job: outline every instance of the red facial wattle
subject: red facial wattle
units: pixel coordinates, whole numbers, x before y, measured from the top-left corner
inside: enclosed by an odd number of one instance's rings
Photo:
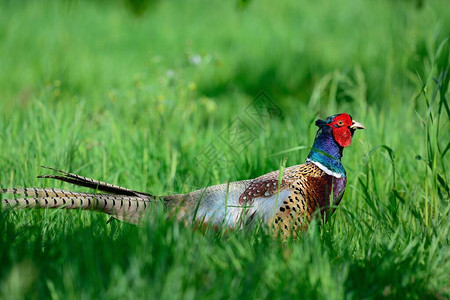
[[[343,126],[345,127],[335,128],[333,128],[333,135],[336,142],[342,147],[346,147],[350,145],[352,141],[352,135],[350,131],[347,126]]]
[[[352,141],[352,136],[351,132],[349,128],[352,124],[352,119],[348,114],[344,113],[343,114],[336,116],[332,123],[328,124],[332,129],[334,140],[342,147],[346,147],[350,145]]]

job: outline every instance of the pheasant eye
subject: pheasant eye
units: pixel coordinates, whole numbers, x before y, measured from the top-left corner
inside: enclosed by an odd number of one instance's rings
[[[338,126],[343,126],[344,125],[344,121],[343,120],[339,120],[337,123]]]

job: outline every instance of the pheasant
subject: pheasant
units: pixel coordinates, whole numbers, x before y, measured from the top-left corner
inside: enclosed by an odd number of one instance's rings
[[[316,211],[325,220],[340,202],[344,193],[347,179],[345,170],[341,162],[344,148],[351,144],[353,135],[356,129],[365,129],[364,125],[354,120],[348,113],[340,113],[315,122],[318,129],[313,145],[304,164],[297,165],[274,171],[253,179],[212,186],[185,194],[176,194],[158,197],[150,194],[114,185],[51,168],[57,175],[43,175],[37,177],[54,179],[97,190],[93,193],[74,192],[51,188],[23,188],[1,189],[2,193],[23,195],[22,198],[10,199],[2,199],[2,205],[20,208],[38,207],[92,210],[106,213],[115,218],[132,223],[138,223],[143,219],[143,214],[155,204],[163,205],[170,215],[182,220],[194,220],[203,224],[210,224],[214,226],[239,227],[259,220],[286,234],[290,234],[305,229]]]

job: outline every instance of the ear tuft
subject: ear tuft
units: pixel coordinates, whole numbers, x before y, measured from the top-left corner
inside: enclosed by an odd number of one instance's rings
[[[315,124],[317,126],[320,128],[323,128],[321,127],[325,126],[326,122],[322,120],[320,120],[320,119],[316,121]]]

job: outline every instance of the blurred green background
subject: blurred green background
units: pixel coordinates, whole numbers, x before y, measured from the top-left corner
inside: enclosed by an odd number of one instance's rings
[[[0,211],[0,298],[67,298],[284,298],[345,299],[378,298],[445,299],[450,297],[449,196],[450,109],[448,105],[450,12],[448,1],[352,1],[348,0],[328,1],[175,1],[0,1],[0,186],[75,187],[35,178],[44,171],[38,166],[47,165],[158,195],[185,192],[212,184],[251,178],[285,166],[303,163],[315,134],[314,120],[345,111],[366,126],[366,132],[357,132],[343,159],[349,178],[345,198],[330,221],[320,227],[315,221],[304,235],[288,242],[274,241],[264,227],[245,231],[200,233],[164,218],[166,213],[156,210],[143,228],[115,222],[106,225],[107,216],[71,211]],[[238,151],[222,140],[220,135],[238,119],[261,91],[282,111],[265,120],[262,126],[251,125],[243,134],[250,143]],[[226,159],[208,160],[204,153],[212,144]]]

